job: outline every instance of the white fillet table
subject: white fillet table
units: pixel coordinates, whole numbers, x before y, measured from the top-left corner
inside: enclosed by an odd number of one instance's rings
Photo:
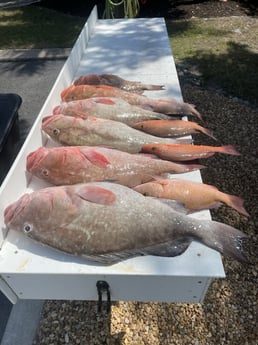
[[[172,97],[181,101],[182,97],[164,18],[101,20],[97,18],[97,10],[94,8],[74,46],[38,116],[23,146],[0,189],[0,288],[13,304],[19,299],[49,299],[98,300],[96,282],[100,280],[106,281],[109,285],[112,300],[183,302],[202,302],[212,279],[225,277],[222,261],[219,253],[194,241],[182,256],[167,258],[149,256],[130,259],[111,266],[97,266],[83,259],[64,254],[39,244],[12,230],[6,229],[3,217],[5,207],[16,200],[24,193],[46,187],[48,185],[30,176],[25,172],[26,157],[28,153],[43,145],[52,146],[53,144],[42,136],[40,128],[42,117],[51,114],[53,108],[61,102],[60,93],[78,76],[91,73],[110,73],[118,75],[126,79],[165,85],[165,90],[146,93],[151,98]],[[176,177],[202,182],[199,170]],[[208,210],[194,213],[194,217],[205,220],[211,218]]]

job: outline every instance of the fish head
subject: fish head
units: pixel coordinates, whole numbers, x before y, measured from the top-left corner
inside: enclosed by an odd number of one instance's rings
[[[86,122],[85,125],[81,118],[77,118],[72,116],[68,116],[60,114],[52,115],[44,117],[42,121],[42,130],[50,136],[54,141],[62,143],[69,143],[72,136],[78,136],[85,133],[86,127]]]
[[[89,112],[93,112],[95,103],[92,99],[86,99],[82,100],[68,102],[64,102],[53,109],[53,114],[55,115],[59,114],[83,118],[87,118],[89,115],[88,111]]]
[[[51,203],[47,201],[51,198],[51,194],[45,192],[38,194],[25,194],[19,199],[13,203],[7,206],[4,212],[4,221],[8,228],[9,228],[25,233],[30,236],[30,235],[36,228],[40,228],[40,224],[44,219],[46,224],[47,224],[51,210]]]
[[[79,252],[83,245],[82,237],[86,227],[91,226],[92,222],[93,212],[97,215],[101,208],[105,208],[115,203],[117,195],[108,188],[103,188],[100,186],[88,184],[77,184],[72,186],[65,186],[44,188],[22,196],[18,200],[6,207],[4,211],[4,222],[8,228],[19,232],[37,241],[66,252],[75,254]],[[101,232],[103,229],[103,222],[101,225]]]
[[[76,158],[76,153],[63,147],[50,149],[43,147],[41,147],[35,151],[31,152],[27,157],[26,168],[29,173],[52,184],[58,185],[61,177],[64,178],[64,176],[69,176],[69,173],[67,171],[67,160],[71,160],[72,157]],[[73,150],[76,151],[76,148]]]
[[[52,137],[53,136],[58,136],[60,130],[64,130],[68,128],[72,121],[71,117],[66,116],[61,114],[54,114],[56,115],[45,116],[42,120],[42,130],[47,133]]]
[[[70,101],[74,99],[73,95],[73,91],[76,87],[77,86],[73,85],[73,84],[69,86],[61,92],[61,97],[62,101],[66,101],[66,102]]]
[[[95,85],[74,85],[72,84],[64,90],[62,91],[61,96],[62,101],[68,102],[87,98],[94,97],[94,93],[96,92],[95,87]]]
[[[29,194],[26,193],[13,203],[7,206],[4,211],[4,221],[7,227],[24,234],[29,237],[47,244],[54,240],[55,232],[62,231],[62,226],[70,220],[75,208],[65,189],[61,189],[61,188],[53,190],[50,188],[46,188]]]

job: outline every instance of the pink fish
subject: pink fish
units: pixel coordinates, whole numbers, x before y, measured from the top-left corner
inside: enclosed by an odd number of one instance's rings
[[[140,82],[126,80],[118,76],[111,74],[91,74],[87,75],[81,76],[72,83],[75,85],[107,85],[119,88],[126,91],[137,92],[142,92],[145,90],[161,90],[165,87],[162,85],[158,85],[144,84]]]
[[[215,139],[216,139],[209,130],[205,128],[194,122],[181,120],[173,120],[169,119],[165,120],[157,120],[153,119],[155,120],[150,120],[139,122],[133,125],[132,127],[145,132],[159,137],[172,137],[192,134],[195,133],[203,133]]]
[[[243,199],[239,197],[221,192],[215,187],[211,185],[191,181],[178,179],[162,179],[158,178],[153,181],[137,186],[133,189],[148,197],[149,196],[176,200],[181,202],[190,210],[198,210],[212,208],[216,207],[223,203],[233,208],[245,216],[249,216],[243,205]]]
[[[209,157],[213,155],[217,152],[218,153],[236,155],[241,155],[232,145],[218,146],[220,147],[210,146],[199,145],[171,144],[147,144],[142,146],[142,152],[154,154],[163,159],[169,160],[180,161],[185,161]]]
[[[28,155],[26,169],[33,175],[51,184],[56,185],[72,184],[86,182],[111,180],[129,187],[132,187],[151,180],[151,176],[158,175],[165,173],[181,173],[196,170],[204,167],[201,165],[195,164],[191,165],[175,163],[157,159],[144,154],[131,154],[102,147],[69,146],[50,148],[41,147]]]
[[[131,153],[136,153],[140,152],[143,145],[149,143],[178,143],[178,139],[168,139],[155,137],[132,128],[125,124],[120,122],[105,119],[90,117],[90,116],[86,119],[72,117],[59,114],[60,115],[54,115],[43,118],[42,125],[42,130],[48,134],[53,140],[65,145],[69,145],[73,146],[77,145],[98,146],[105,146]],[[185,138],[186,143],[190,141]]]
[[[118,98],[104,97],[93,97],[95,98],[90,98],[68,102],[64,102],[60,105],[55,107],[52,114],[60,114],[84,118],[85,119],[91,116],[117,121],[125,123],[130,126],[131,126],[137,122],[142,121],[157,119],[167,119],[171,118],[167,115],[151,111],[138,106],[131,105],[125,101]]]
[[[112,183],[96,183],[80,184],[69,186],[49,187],[23,195],[4,210],[4,221],[7,227],[19,232],[38,242],[65,253],[83,257],[102,264],[113,264],[119,261],[142,255],[151,255],[169,257],[182,254],[193,240],[199,242],[232,258],[243,262],[247,261],[242,252],[242,239],[246,237],[244,233],[228,225],[214,221],[197,219],[172,211],[171,208],[158,201],[151,198],[147,198],[127,187]]]
[[[121,90],[117,88],[111,86],[103,85],[70,85],[69,87],[62,91],[61,96],[62,101],[66,101],[67,102],[76,100],[89,98],[96,97],[111,97],[120,98],[133,105],[144,106],[148,106],[152,111],[161,113],[166,114],[189,115],[196,116],[201,119],[200,113],[196,110],[194,106],[190,104],[178,101],[172,98],[166,99],[152,99],[145,96]]]

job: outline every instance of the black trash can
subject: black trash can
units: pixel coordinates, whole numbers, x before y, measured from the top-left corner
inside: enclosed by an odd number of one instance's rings
[[[18,111],[20,107],[22,102],[22,98],[17,94],[12,93],[9,93],[5,94],[0,94],[0,153],[2,150],[4,145],[7,140],[8,136],[12,129],[15,122],[18,118]]]

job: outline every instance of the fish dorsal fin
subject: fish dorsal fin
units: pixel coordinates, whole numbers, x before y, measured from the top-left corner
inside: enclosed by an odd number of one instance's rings
[[[103,168],[107,167],[110,163],[108,159],[102,154],[98,152],[93,149],[89,148],[85,149],[80,151],[86,158],[88,160],[94,165],[98,167]]]
[[[112,204],[115,200],[116,199],[116,195],[111,191],[98,186],[90,185],[83,185],[78,189],[76,193],[81,199],[94,203],[104,205],[108,205]]]

